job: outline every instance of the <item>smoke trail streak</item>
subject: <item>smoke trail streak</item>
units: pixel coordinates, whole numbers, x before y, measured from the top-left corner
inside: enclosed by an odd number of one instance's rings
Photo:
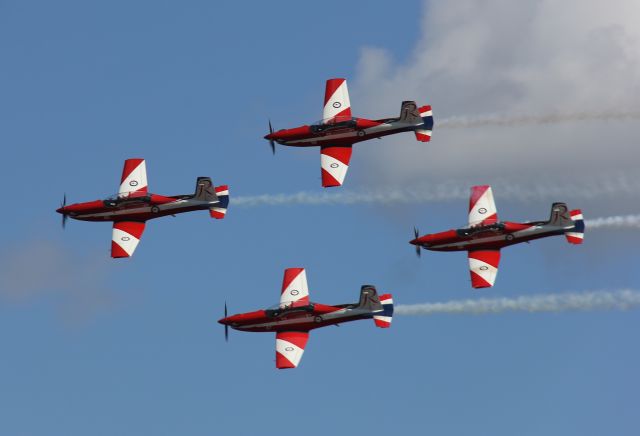
[[[244,207],[294,205],[343,205],[366,204],[419,204],[468,199],[470,183],[451,183],[431,184],[419,187],[396,189],[384,189],[368,192],[350,192],[344,190],[318,193],[304,192],[289,194],[269,194],[235,197],[232,205]],[[494,190],[500,193],[500,198],[524,202],[532,200],[556,200],[564,198],[581,199],[591,199],[617,195],[637,195],[640,191],[640,178],[634,179],[623,176],[572,184],[555,182],[538,183],[534,186],[526,186],[505,182],[493,183]]]
[[[626,215],[622,216],[618,216],[602,217],[593,219],[585,220],[585,225],[587,229],[593,229],[609,227],[618,228],[640,228],[640,215]]]
[[[585,121],[629,121],[640,120],[640,111],[606,111],[596,112],[556,113],[541,115],[526,115],[516,116],[494,115],[471,117],[450,117],[437,121],[436,128],[446,128],[455,129],[474,128],[484,126],[504,126],[506,127],[524,125],[538,125]]]
[[[608,310],[628,310],[640,306],[640,291],[628,289],[613,291],[600,291],[577,293],[556,294],[532,296],[525,296],[514,298],[488,298],[463,300],[440,303],[431,303],[407,305],[399,305],[395,307],[394,314],[403,315],[426,316],[436,314],[492,314],[508,312],[554,312]]]

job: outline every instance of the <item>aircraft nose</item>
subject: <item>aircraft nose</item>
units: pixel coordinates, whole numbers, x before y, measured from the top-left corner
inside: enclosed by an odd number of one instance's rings
[[[415,239],[414,239],[408,242],[411,244],[414,245],[418,245],[419,243],[418,238],[417,238]]]
[[[56,212],[62,214],[66,213],[65,212],[64,207],[59,207],[61,208],[56,209]]]
[[[224,325],[228,325],[229,323],[228,318],[222,318],[217,321],[217,322]]]

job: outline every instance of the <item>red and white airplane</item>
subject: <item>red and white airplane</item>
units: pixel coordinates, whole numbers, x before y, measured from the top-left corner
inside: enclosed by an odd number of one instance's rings
[[[375,287],[370,285],[362,285],[359,302],[351,304],[327,305],[310,302],[305,268],[287,268],[284,273],[280,303],[268,309],[228,316],[225,303],[225,317],[217,321],[225,326],[225,338],[228,338],[228,326],[237,330],[255,332],[276,332],[276,367],[280,369],[297,367],[305,350],[310,330],[318,328],[356,320],[373,318],[376,326],[382,328],[387,328],[391,325],[393,310],[392,294],[387,294],[378,296]]]
[[[327,80],[324,100],[323,119],[314,124],[274,132],[269,122],[270,133],[265,136],[275,154],[275,142],[283,145],[301,147],[319,146],[321,150],[321,170],[323,187],[341,186],[348,170],[352,151],[352,145],[359,142],[402,132],[414,131],[417,141],[428,142],[431,138],[433,122],[431,105],[418,108],[414,101],[403,101],[399,117],[373,120],[352,117],[351,109],[346,80],[341,77]]]
[[[420,248],[435,251],[467,251],[472,285],[474,289],[494,286],[500,259],[500,249],[507,246],[550,236],[564,235],[570,244],[579,244],[583,242],[585,227],[582,212],[578,209],[569,211],[566,203],[552,203],[550,220],[519,223],[506,221],[499,221],[491,187],[486,185],[472,187],[469,205],[468,227],[422,236],[418,236],[418,230],[414,229],[414,239],[409,242],[416,246],[416,253],[420,256]]]
[[[63,228],[68,217],[85,221],[113,221],[113,227],[111,253],[112,258],[129,257],[133,254],[143,234],[147,220],[197,210],[209,210],[211,218],[221,219],[225,217],[229,201],[228,185],[213,186],[210,177],[197,177],[195,194],[187,195],[164,196],[148,193],[146,166],[144,159],[129,159],[125,161],[118,194],[107,199],[66,205],[66,194],[62,206],[56,211],[63,215]]]

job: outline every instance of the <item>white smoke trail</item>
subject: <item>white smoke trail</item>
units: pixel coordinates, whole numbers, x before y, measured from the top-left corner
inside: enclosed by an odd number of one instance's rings
[[[553,113],[541,115],[533,115],[507,116],[498,114],[494,115],[471,117],[451,117],[440,120],[436,120],[436,128],[462,129],[467,128],[475,128],[483,126],[504,126],[506,127],[524,125],[535,125],[552,124],[568,122],[593,121],[630,121],[640,120],[640,111],[608,111],[604,110],[600,112]]]
[[[398,189],[382,189],[370,192],[326,191],[320,193],[302,192],[287,194],[267,194],[236,197],[232,200],[234,206],[245,207],[293,205],[343,205],[366,204],[419,204],[468,199],[470,182],[451,182]],[[577,183],[543,182],[532,185],[518,185],[504,181],[493,183],[494,192],[499,192],[502,199],[524,202],[532,200],[550,200],[557,201],[564,198],[581,199],[591,199],[619,195],[637,195],[640,191],[640,179],[622,175],[618,177],[611,177]]]
[[[625,215],[623,216],[618,216],[602,217],[593,219],[585,220],[585,225],[587,230],[607,227],[610,228],[640,228],[640,215]]]
[[[608,310],[627,310],[640,306],[640,291],[628,289],[613,291],[602,291],[515,297],[517,298],[487,298],[452,301],[441,303],[431,303],[407,305],[399,305],[395,307],[394,314],[403,315],[426,316],[436,314],[491,314],[507,312],[554,312]]]

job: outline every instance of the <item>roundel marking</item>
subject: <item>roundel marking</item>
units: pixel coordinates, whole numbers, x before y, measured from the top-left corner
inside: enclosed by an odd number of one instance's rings
[[[121,237],[121,241],[125,241],[125,242],[130,240],[130,237],[126,236],[122,236],[124,237]]]
[[[478,213],[483,214],[487,213],[487,209],[483,207],[478,209]]]
[[[481,266],[479,269],[483,271],[485,271],[489,269],[487,266]]]
[[[341,106],[341,103],[336,101],[336,102],[333,103],[332,106],[337,109],[338,108],[342,107]]]
[[[361,131],[358,131],[357,135],[360,136],[364,136],[365,134],[364,130],[359,130]]]
[[[129,182],[129,185],[134,187],[138,185],[138,181],[134,180],[133,180]]]
[[[287,347],[285,347],[285,351],[289,352],[294,351],[294,348],[289,346]]]
[[[316,323],[320,323],[322,321],[322,317],[320,316],[316,316],[315,318],[314,316],[314,320]]]
[[[509,240],[509,241],[514,239],[514,236],[512,234],[508,234],[507,236],[506,234],[506,239]]]
[[[291,295],[295,296],[299,294],[299,291],[297,290],[291,290],[290,293]]]
[[[338,164],[334,162],[335,163],[330,164],[330,167],[333,168],[338,168],[339,166],[339,164]]]

